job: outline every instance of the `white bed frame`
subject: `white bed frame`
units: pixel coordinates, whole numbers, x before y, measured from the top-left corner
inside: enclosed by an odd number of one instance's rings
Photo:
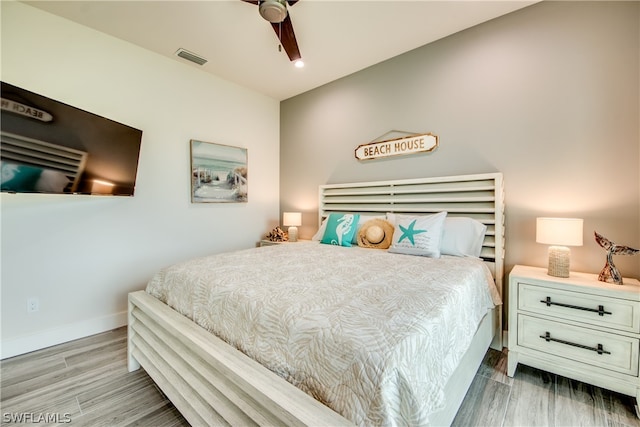
[[[277,425],[338,426],[352,423],[237,350],[143,291],[129,294],[128,367],[130,371],[143,367],[160,388],[192,425]],[[334,212],[382,213],[386,212],[426,214],[446,210],[449,216],[471,216],[486,224],[488,229],[481,255],[491,269],[502,297],[504,273],[504,206],[502,173],[483,174],[404,180],[325,185],[320,186],[319,220]],[[502,349],[502,314],[499,306],[487,314],[481,323],[470,347],[445,388],[447,407],[431,416],[432,425],[447,425],[451,424],[488,348]]]

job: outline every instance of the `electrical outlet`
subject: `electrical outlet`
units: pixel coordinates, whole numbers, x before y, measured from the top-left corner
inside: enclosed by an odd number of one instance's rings
[[[32,297],[33,298],[28,298],[27,303],[27,312],[37,312],[39,309],[39,302],[38,298]]]

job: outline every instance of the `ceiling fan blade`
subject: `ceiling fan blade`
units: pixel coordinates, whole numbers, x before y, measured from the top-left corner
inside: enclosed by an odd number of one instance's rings
[[[296,39],[291,19],[288,13],[287,16],[282,23],[273,23],[271,24],[276,34],[280,40],[281,45],[283,46],[291,62],[302,58],[299,49]]]
[[[289,6],[293,6],[294,4],[298,2],[298,0],[287,0],[287,4],[288,2]]]
[[[259,3],[259,0],[240,0],[242,1],[256,5],[260,4]]]

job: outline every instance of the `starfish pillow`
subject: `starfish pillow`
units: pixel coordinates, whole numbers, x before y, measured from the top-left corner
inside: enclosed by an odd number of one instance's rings
[[[431,215],[416,216],[402,215],[395,215],[395,227],[392,244],[388,252],[439,258],[441,254],[440,249],[443,232],[443,227],[447,212],[441,212]]]

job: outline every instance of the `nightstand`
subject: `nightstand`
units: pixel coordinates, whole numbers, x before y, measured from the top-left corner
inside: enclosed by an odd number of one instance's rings
[[[280,241],[273,241],[266,239],[264,239],[259,242],[259,246],[262,247],[268,246],[277,245],[285,243],[289,243],[288,242]]]
[[[622,286],[598,281],[595,274],[571,272],[570,278],[558,278],[547,275],[546,268],[515,266],[509,275],[509,331],[508,376],[514,376],[518,362],[527,365],[635,397],[640,400],[639,354],[640,350],[640,284],[638,280],[625,278]]]
[[[297,242],[281,241],[271,241],[267,239],[263,239],[259,242],[259,246],[262,247],[276,245],[294,243],[301,242],[305,242],[309,240],[300,239],[299,238]]]

